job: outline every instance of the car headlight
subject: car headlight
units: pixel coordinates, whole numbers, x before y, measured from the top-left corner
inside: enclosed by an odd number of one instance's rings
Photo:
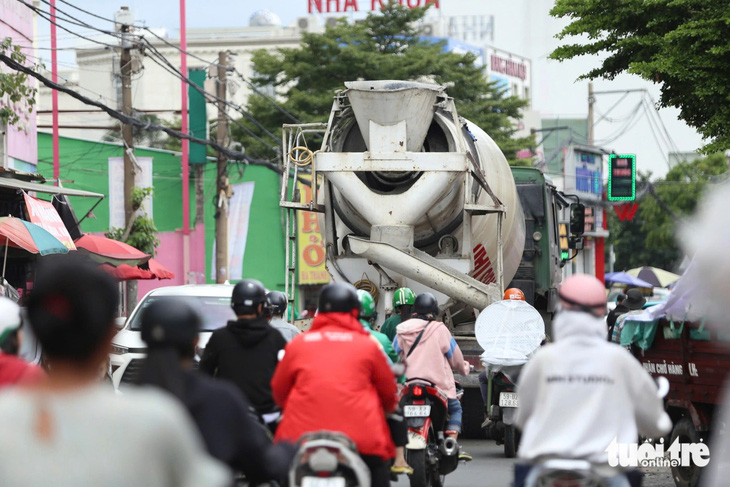
[[[111,352],[112,354],[121,355],[128,353],[128,349],[129,348],[115,345],[112,344],[111,348]]]

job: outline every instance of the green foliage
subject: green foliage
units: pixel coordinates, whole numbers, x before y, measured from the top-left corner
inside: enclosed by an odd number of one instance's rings
[[[106,237],[112,239],[124,242],[147,254],[154,255],[154,250],[160,243],[156,235],[158,231],[152,219],[144,215],[138,215],[133,222],[125,240],[126,229],[122,228],[112,228],[106,233]],[[134,187],[131,194],[132,204],[133,211],[140,210],[145,197],[153,195],[153,188],[142,188]]]
[[[624,270],[645,265],[653,266],[670,270],[677,265],[682,255],[675,239],[676,227],[680,219],[691,215],[707,186],[708,182],[719,180],[728,170],[727,162],[723,154],[714,154],[692,162],[684,162],[672,168],[663,180],[654,181],[654,194],[649,192],[639,201],[639,208],[634,219],[630,221],[619,221],[614,212],[610,211],[608,222],[610,235],[609,242],[613,244],[616,255],[616,270]],[[645,184],[649,181],[650,174],[640,174],[640,181]]]
[[[483,69],[474,65],[476,58],[472,53],[462,54],[443,51],[444,44],[421,39],[418,34],[417,25],[424,17],[427,8],[410,9],[391,1],[381,12],[369,14],[363,21],[352,24],[342,19],[321,34],[303,33],[300,48],[282,48],[274,53],[261,50],[254,53],[253,62],[256,75],[253,81],[260,87],[273,86],[284,98],[283,107],[303,122],[326,122],[332,105],[334,92],[344,88],[344,82],[361,79],[374,80],[390,79],[424,81],[447,85],[449,95],[455,99],[459,114],[469,119],[488,133],[500,147],[510,161],[514,164],[517,150],[534,147],[534,137],[512,139],[515,132],[514,121],[521,118],[521,111],[528,103],[516,97],[507,97],[504,90],[485,80]],[[281,124],[292,122],[264,97],[254,94],[249,97],[247,110],[277,137],[281,132]],[[242,142],[248,154],[269,159],[275,153],[245,133],[235,126],[231,126],[234,139]],[[248,126],[267,143],[276,146],[276,142],[242,119],[241,122]]]
[[[607,54],[601,65],[585,74],[583,78],[602,78],[611,79],[624,72],[637,74],[647,80],[661,84],[660,105],[677,107],[680,111],[680,117],[710,141],[703,149],[706,154],[730,149],[730,85],[726,82],[730,76],[730,11],[727,0],[557,0],[551,14],[556,17],[569,17],[572,21],[558,36],[559,40],[574,36],[587,36],[587,42],[566,44],[556,49],[551,55],[552,59],[564,60],[586,55]]]
[[[28,76],[22,73],[12,71],[10,72],[0,72],[0,115],[0,123],[4,124],[13,125],[19,123],[20,117],[13,105],[22,101],[26,101],[31,111],[35,103],[35,95],[37,90],[30,86]],[[0,52],[18,63],[25,64],[26,60],[26,56],[22,53],[20,46],[13,46],[12,39],[8,37],[4,39],[0,42]]]

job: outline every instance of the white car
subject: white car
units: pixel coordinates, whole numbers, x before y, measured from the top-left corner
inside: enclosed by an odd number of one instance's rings
[[[112,382],[116,390],[123,390],[125,386],[133,385],[137,381],[146,352],[146,345],[141,338],[141,311],[153,302],[168,299],[172,297],[186,299],[197,309],[202,318],[202,326],[196,351],[199,355],[205,347],[213,331],[226,325],[227,321],[236,319],[230,304],[233,285],[217,284],[209,285],[195,285],[173,286],[156,289],[148,293],[137,305],[122,328],[113,339],[110,360]]]

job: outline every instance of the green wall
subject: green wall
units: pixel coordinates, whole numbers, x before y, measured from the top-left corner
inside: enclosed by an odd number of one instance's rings
[[[284,290],[285,252],[283,226],[279,202],[279,177],[277,173],[263,167],[230,163],[228,172],[231,184],[251,181],[255,182],[243,268],[243,277],[259,279],[270,289]],[[108,195],[108,157],[121,157],[123,153],[121,145],[107,142],[95,142],[64,137],[60,137],[60,179],[74,181],[62,184],[66,187],[86,190]],[[135,148],[135,154],[139,157],[153,157],[153,209],[155,224],[160,232],[172,232],[182,227],[182,207],[180,158],[177,154],[157,149]],[[204,174],[204,212],[206,255],[206,279],[211,282],[211,264],[213,243],[215,236],[214,206],[215,190],[215,163],[207,163]],[[52,154],[52,138],[50,134],[38,133],[38,172],[49,179],[53,177]],[[83,232],[104,232],[108,230],[109,204],[105,199],[92,211],[96,218],[86,218],[81,225]],[[77,198],[71,198],[71,203],[80,220],[97,201],[92,198]],[[191,199],[190,209],[191,225],[195,216],[195,189],[191,179],[190,195]]]

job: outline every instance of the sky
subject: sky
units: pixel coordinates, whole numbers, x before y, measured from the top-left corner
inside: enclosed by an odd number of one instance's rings
[[[581,74],[598,65],[598,58],[572,60],[561,64],[546,58],[560,42],[553,37],[567,22],[548,16],[554,0],[440,0],[440,11],[434,11],[434,15],[494,16],[494,36],[489,45],[532,59],[532,106],[544,117],[586,117],[588,82],[576,80]],[[621,153],[636,153],[638,170],[651,171],[656,176],[663,176],[668,168],[666,160],[669,144],[661,136],[659,124],[652,130],[646,113],[641,111],[632,125],[627,126],[643,95],[639,93],[599,94],[594,105],[596,121],[616,104],[609,116],[596,123],[595,136],[598,141],[610,140],[620,133],[606,148]],[[226,28],[246,26],[252,13],[265,7],[278,15],[286,26],[307,15],[308,0],[270,0],[266,2],[250,0],[186,0],[187,28]],[[165,28],[171,38],[178,38],[180,1],[172,0],[67,0],[74,5],[111,19],[121,6],[127,6],[134,12],[135,20],[149,27]],[[696,131],[678,119],[679,110],[668,108],[658,111],[670,137],[680,151],[692,152],[702,145],[702,140]],[[594,80],[594,91],[605,91],[647,89],[654,100],[659,100],[659,87],[632,75],[621,75],[612,81]],[[112,24],[85,15],[56,0],[58,8],[98,27],[110,28]],[[37,32],[40,46],[49,46],[50,32],[48,21],[38,19]],[[59,70],[69,69],[75,63],[73,51],[62,51],[59,56]],[[59,30],[59,47],[71,48],[78,42],[71,34]],[[356,0],[361,10],[368,11],[372,0]],[[49,59],[48,51],[41,51],[41,57]],[[426,0],[407,0],[414,4]]]

